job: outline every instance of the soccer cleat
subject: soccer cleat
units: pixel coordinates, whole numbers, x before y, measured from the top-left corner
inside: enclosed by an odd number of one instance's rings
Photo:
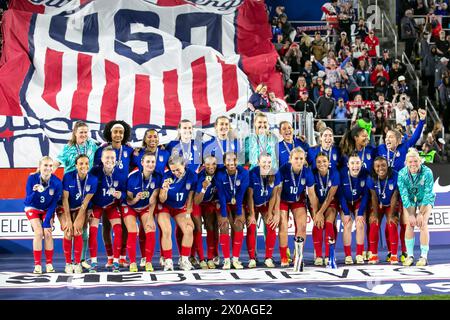
[[[256,268],[256,266],[257,264],[255,259],[250,259],[248,264],[248,268],[250,269],[252,268]]]
[[[35,265],[33,272],[35,274],[42,274],[42,266],[40,265]]]
[[[141,258],[139,267],[140,266],[142,268],[144,268],[146,265],[146,259],[145,257]]]
[[[272,258],[266,258],[264,262],[265,266],[269,268],[275,268],[275,266],[274,262]]]
[[[165,264],[165,258],[161,256],[159,260],[159,263],[162,268],[164,268]]]
[[[201,260],[199,264],[200,268],[204,270],[209,269],[207,262],[205,260]]]
[[[288,261],[288,263],[292,263],[293,260],[291,258],[290,250],[288,246],[286,253]],[[294,255],[295,257],[295,253],[294,251]]]
[[[407,252],[402,252],[401,257],[400,258],[401,262],[405,262],[405,261],[408,256]]]
[[[125,259],[120,259],[119,262],[119,267],[121,268],[125,268],[129,267],[130,263]]]
[[[427,258],[423,257],[420,257],[418,261],[416,262],[416,266],[426,266],[428,265]]]
[[[189,257],[189,261],[191,264],[195,269],[200,267],[200,260],[199,262],[198,258],[194,257]]]
[[[132,272],[138,272],[138,267],[136,262],[132,262],[134,263],[130,263],[129,267],[129,271]]]
[[[98,270],[98,264],[96,263],[91,263],[91,268],[89,269],[89,273],[96,273]]]
[[[373,255],[371,251],[363,251],[363,257],[364,261],[369,261],[372,256]]]
[[[164,271],[174,271],[173,260],[169,258],[167,259],[165,259],[164,264]]]
[[[352,258],[352,256],[346,256],[344,262],[347,266],[348,265],[354,264],[354,262]]]
[[[79,274],[83,273],[83,269],[81,263],[77,263],[79,264],[75,264],[73,270],[73,271],[75,274]]]
[[[403,263],[403,266],[409,266],[413,265],[414,261],[414,257],[413,256],[410,256],[406,257],[406,258]]]
[[[378,255],[372,254],[372,255],[369,260],[368,263],[369,264],[378,264],[379,262]]]
[[[146,262],[145,265],[145,271],[148,272],[153,272],[154,270],[154,269],[151,262]]]
[[[314,265],[317,266],[323,266],[324,262],[322,257],[316,257],[316,259],[314,261]]]
[[[290,263],[288,258],[286,259],[281,259],[281,266],[282,268],[286,268],[290,266]]]
[[[235,269],[242,269],[244,268],[241,261],[239,261],[239,259],[235,257],[233,257],[232,260],[232,264]]]
[[[222,269],[225,270],[230,270],[231,268],[231,263],[230,258],[225,258],[224,260]]]
[[[214,264],[213,260],[208,260],[207,263],[209,269],[215,269],[216,267],[215,262]]]
[[[184,271],[188,271],[194,269],[193,265],[191,263],[189,258],[185,257],[181,257],[180,260],[180,266],[179,264],[180,269]]]
[[[212,261],[213,261],[213,263],[217,266],[219,266],[221,261],[220,262],[220,258],[221,257],[217,256],[215,257],[214,257]]]
[[[395,255],[391,255],[390,258],[390,264],[393,265],[398,264],[399,262],[398,257]]]
[[[364,257],[361,255],[356,255],[356,264],[364,264]]]
[[[82,260],[81,262],[81,266],[85,269],[89,270],[91,266],[86,260]]]
[[[324,260],[324,265],[327,266],[329,262],[329,257],[325,257]]]
[[[48,264],[46,264],[46,273],[55,273],[55,270],[52,264],[50,263]]]
[[[112,268],[112,272],[116,273],[120,272],[120,266],[118,262],[113,262]]]
[[[70,274],[72,274],[74,272],[73,265],[70,263],[66,263],[65,268],[65,273]]]
[[[111,259],[108,258],[106,265],[105,263],[105,268],[112,268],[113,266],[113,261],[112,257]]]
[[[391,260],[391,256],[392,256],[391,252],[388,252],[387,256],[386,257],[386,262],[390,262]],[[398,258],[397,261],[398,263]]]

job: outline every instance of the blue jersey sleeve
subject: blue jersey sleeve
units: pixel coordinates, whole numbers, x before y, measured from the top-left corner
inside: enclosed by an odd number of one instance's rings
[[[314,177],[310,168],[304,168],[307,169],[305,173],[306,182],[306,186],[309,187],[313,187],[315,183],[315,181]]]
[[[33,174],[28,177],[26,187],[26,192],[25,205],[28,205],[34,202],[35,197],[37,196],[37,192],[35,191],[33,191],[33,187],[36,183],[35,182],[35,174]]]
[[[249,175],[247,170],[243,169],[241,175],[241,180],[240,191],[236,196],[237,212],[235,213],[239,216],[243,215],[242,214],[242,206],[245,194],[249,186]]]
[[[410,139],[407,140],[406,143],[408,147],[409,148],[415,146],[415,145],[419,139],[422,133],[425,122],[424,120],[420,120],[416,129]]]
[[[339,186],[340,184],[340,179],[339,172],[335,170],[333,170],[331,176],[331,182],[332,186]]]
[[[367,185],[367,188],[370,190],[374,190],[375,192],[375,185],[372,177],[368,177],[366,181]]]
[[[46,215],[43,221],[43,228],[51,228],[51,224],[50,222],[52,218],[54,215],[58,202],[61,197],[62,193],[62,184],[60,180],[55,177],[54,188],[55,188],[53,197],[48,209],[47,210]]]

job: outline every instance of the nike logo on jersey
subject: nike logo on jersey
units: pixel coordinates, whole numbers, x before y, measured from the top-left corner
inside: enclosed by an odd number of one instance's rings
[[[223,182],[223,184],[229,184],[229,182]]]
[[[74,188],[76,186],[69,185],[69,188]]]
[[[286,150],[282,151],[280,152],[282,153],[286,153]]]
[[[134,189],[136,190],[140,188],[141,187],[135,187]]]

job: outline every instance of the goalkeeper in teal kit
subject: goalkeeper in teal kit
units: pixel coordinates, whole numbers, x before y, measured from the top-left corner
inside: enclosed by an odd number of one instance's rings
[[[426,266],[428,263],[427,256],[429,249],[429,237],[428,222],[435,199],[435,195],[433,189],[434,178],[431,169],[422,164],[420,156],[416,149],[410,148],[406,156],[405,167],[399,171],[398,180],[398,186],[404,209],[404,214],[408,216],[408,222],[405,237],[408,256],[402,265],[407,266],[411,266],[414,262],[414,227],[417,226],[420,230],[420,246],[421,254],[419,259],[416,263],[416,266]]]

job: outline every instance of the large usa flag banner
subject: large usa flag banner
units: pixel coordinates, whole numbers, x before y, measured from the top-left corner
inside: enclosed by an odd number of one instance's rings
[[[34,167],[42,155],[56,155],[69,138],[74,120],[84,120],[90,125],[92,138],[102,141],[100,133],[105,123],[115,119],[125,120],[134,128],[133,140],[143,139],[138,133],[149,127],[157,127],[163,131],[175,127],[181,119],[188,119],[199,125],[210,125],[219,115],[243,112],[253,88],[260,82],[267,82],[271,90],[281,94],[281,76],[275,69],[277,55],[271,42],[271,35],[264,3],[258,0],[19,0],[13,0],[4,15],[2,26],[4,45],[0,66],[0,167]]]

